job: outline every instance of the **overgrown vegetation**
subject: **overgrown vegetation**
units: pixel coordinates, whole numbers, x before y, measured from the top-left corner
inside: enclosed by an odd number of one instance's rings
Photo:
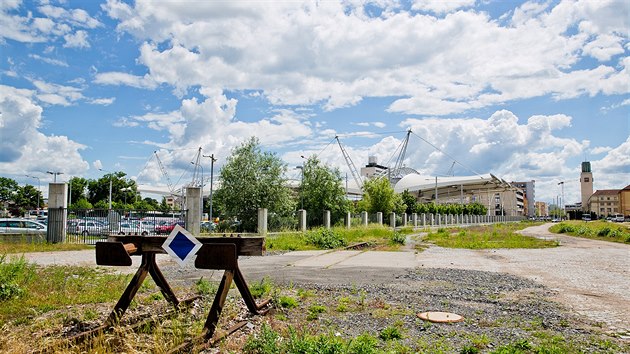
[[[579,237],[625,243],[630,243],[630,229],[627,225],[613,223],[604,221],[598,221],[588,222],[573,220],[575,221],[565,221],[552,226],[549,230],[552,232],[566,234]]]
[[[93,246],[82,244],[60,243],[49,243],[45,242],[39,243],[23,243],[0,243],[0,254],[18,254],[36,252],[66,251],[90,249],[95,248]]]
[[[414,232],[413,228],[409,227],[398,229],[394,232],[388,227],[371,225],[367,227],[358,227],[349,229],[342,227],[335,227],[329,230],[321,228],[308,231],[305,233],[297,232],[272,235],[267,237],[266,244],[267,250],[271,251],[278,250],[286,250],[290,251],[301,250],[326,249],[338,248],[362,242],[367,242],[377,247],[381,246],[390,249],[395,249],[405,244],[406,236]]]
[[[467,228],[441,228],[434,232],[429,233],[424,239],[442,247],[453,248],[480,249],[505,248],[545,248],[558,246],[557,241],[540,239],[533,237],[525,236],[515,232],[516,230],[524,228],[529,225],[523,223],[521,224],[496,224],[488,226],[482,226]]]

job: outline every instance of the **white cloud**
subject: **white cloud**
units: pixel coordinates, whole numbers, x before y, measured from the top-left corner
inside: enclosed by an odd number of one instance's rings
[[[74,34],[70,33],[64,36],[65,42],[64,47],[71,48],[89,48],[90,45],[87,39],[87,32],[82,30],[78,30]]]
[[[52,65],[64,67],[68,67],[69,65],[65,62],[60,60],[49,58],[43,57],[39,55],[35,54],[28,54],[29,57]]]
[[[91,104],[108,106],[115,102],[115,98],[113,97],[109,97],[111,98],[96,98],[88,100],[89,103]]]
[[[79,100],[84,99],[82,92],[81,94],[82,89],[77,87],[54,84],[38,80],[33,80],[33,84],[38,90],[36,97],[43,102],[54,105],[68,106]]]
[[[607,147],[595,147],[590,150],[590,153],[594,155],[600,154],[603,153],[607,153],[612,150],[612,147],[605,146]]]
[[[102,162],[99,160],[95,160],[94,162],[93,160],[92,166],[97,170],[101,170],[103,167]]]
[[[41,116],[43,109],[32,101],[36,93],[29,90],[16,89],[11,87],[0,85],[0,133],[1,137],[10,137],[10,139],[0,139],[0,171],[16,175],[40,171],[52,170],[61,171],[67,174],[76,174],[83,173],[89,165],[81,158],[80,151],[86,147],[63,136],[47,136],[38,131],[41,123]]]
[[[138,88],[142,88],[153,89],[157,87],[156,83],[148,74],[143,77],[120,72],[107,72],[105,73],[98,73],[95,77],[94,82],[98,84],[109,85],[125,85]]]
[[[414,0],[412,6],[413,10],[425,11],[429,11],[434,13],[441,14],[452,12],[462,8],[469,7],[473,6],[477,0],[451,0],[447,1],[435,0]]]
[[[393,12],[391,3],[372,3],[385,9],[380,17],[366,16],[362,4],[329,2],[313,3],[289,2],[278,3],[204,2],[193,7],[185,2],[159,2],[140,0],[131,5],[115,0],[109,0],[102,8],[118,23],[118,30],[130,33],[145,42],[141,47],[138,62],[149,69],[145,77],[98,77],[97,81],[151,88],[158,83],[171,85],[181,97],[192,87],[213,87],[218,89],[245,90],[253,89],[273,105],[320,105],[325,111],[355,105],[367,97],[402,97],[388,108],[393,112],[428,115],[446,115],[532,97],[551,95],[558,100],[597,94],[627,94],[628,60],[620,59],[628,49],[619,46],[629,40],[620,1],[562,1],[558,4],[526,2],[515,10],[510,21],[501,22],[471,8],[475,1],[416,1],[414,9],[447,15],[439,18],[424,12],[406,12],[400,7]],[[581,60],[590,56],[612,63],[589,69],[579,69]]]

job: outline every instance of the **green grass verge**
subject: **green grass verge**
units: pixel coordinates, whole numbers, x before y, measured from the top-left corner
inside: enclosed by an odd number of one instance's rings
[[[336,227],[326,230],[322,228],[310,230],[305,233],[295,232],[276,234],[268,236],[266,240],[266,247],[268,251],[281,250],[287,251],[304,250],[329,249],[339,248],[362,242],[367,242],[378,247],[390,250],[398,249],[404,242],[400,241],[401,236],[407,235],[414,232],[412,227],[408,227],[397,230],[395,235],[391,228],[382,226],[371,225],[367,227],[360,227],[348,229],[343,227]]]
[[[83,244],[57,243],[48,243],[0,243],[0,254],[18,254],[36,252],[65,251],[76,250],[94,249],[94,246]]]
[[[129,281],[130,276],[113,274],[91,267],[61,266],[50,266],[41,268],[18,257],[9,257],[5,255],[0,257],[0,327],[9,322],[27,322],[34,317],[53,310],[64,308],[69,305],[108,302],[119,298]]]
[[[438,229],[437,232],[430,232],[424,239],[439,246],[450,248],[479,249],[520,248],[545,248],[558,246],[558,242],[553,240],[544,240],[533,237],[524,236],[515,232],[517,230],[522,229],[530,225],[526,223],[519,223],[517,224],[496,224],[492,225],[467,228],[452,228],[448,229],[444,228]]]
[[[562,233],[574,236],[592,239],[603,240],[624,243],[630,243],[630,228],[623,224],[618,224],[605,221],[597,221],[587,222],[575,220],[573,221],[565,221],[555,225],[550,228],[550,231],[556,233]]]

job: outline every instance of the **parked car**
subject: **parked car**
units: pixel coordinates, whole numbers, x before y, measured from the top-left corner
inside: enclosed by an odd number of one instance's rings
[[[202,232],[212,232],[214,231],[216,226],[214,222],[208,221],[204,221],[200,223],[200,228]]]
[[[47,226],[41,223],[31,220],[26,219],[10,218],[0,218],[0,233],[11,234],[41,234],[45,235],[47,232]]]
[[[624,215],[621,214],[617,214],[612,217],[612,221],[617,222],[624,222]]]
[[[155,229],[156,233],[161,234],[167,234],[171,232],[175,227],[177,225],[179,225],[183,227],[185,226],[185,222],[180,220],[181,221],[172,222],[168,222],[162,223],[156,226]]]
[[[95,220],[85,219],[72,219],[67,222],[67,232],[70,234],[84,235],[82,236],[93,235],[106,236],[109,232],[108,228],[105,224]]]
[[[585,221],[591,221],[591,216],[587,214],[586,215],[582,215],[582,220]]]
[[[140,235],[145,236],[155,231],[153,227],[149,227],[138,222],[123,222],[119,224],[119,228],[116,233],[119,235]]]

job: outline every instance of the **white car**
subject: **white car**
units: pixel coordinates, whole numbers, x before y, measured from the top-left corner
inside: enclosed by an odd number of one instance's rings
[[[140,235],[145,236],[150,233],[154,232],[154,228],[146,224],[135,222],[123,222],[119,224],[119,228],[116,233],[119,235]]]
[[[41,234],[46,235],[47,231],[47,226],[41,223],[31,220],[26,219],[10,218],[0,218],[0,233],[9,234]]]

